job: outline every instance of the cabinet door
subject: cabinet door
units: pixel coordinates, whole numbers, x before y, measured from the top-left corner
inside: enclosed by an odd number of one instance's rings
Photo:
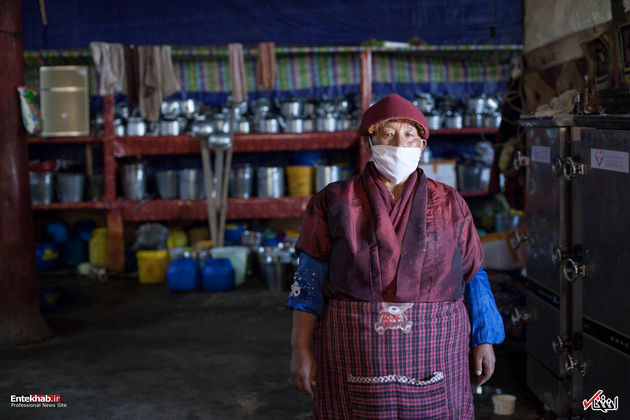
[[[583,312],[584,316],[626,336],[630,336],[630,253],[628,241],[630,234],[630,175],[629,171],[630,131],[624,130],[598,130],[582,130],[580,138],[572,143],[572,159],[582,164],[583,175],[576,175],[572,182],[573,239],[574,245],[581,247],[581,261],[584,265],[585,273],[581,281],[583,290]]]
[[[568,147],[569,135],[568,127],[536,127],[527,129],[527,149],[530,162],[527,173],[527,186],[526,211],[528,235],[527,262],[527,277],[558,295],[562,296],[562,279],[560,267],[552,258],[554,248],[568,249],[569,243],[568,233],[569,229],[567,184],[562,175],[562,162]]]

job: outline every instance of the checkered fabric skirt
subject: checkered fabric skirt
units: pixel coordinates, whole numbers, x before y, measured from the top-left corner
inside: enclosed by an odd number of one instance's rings
[[[403,304],[397,303],[343,301],[330,299],[324,309],[316,336],[318,370],[313,415],[313,419],[474,419],[474,413],[468,359],[470,324],[463,301]]]

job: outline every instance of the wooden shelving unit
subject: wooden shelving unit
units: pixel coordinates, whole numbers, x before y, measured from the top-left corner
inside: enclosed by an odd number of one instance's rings
[[[78,137],[28,137],[26,141],[30,144],[76,144],[99,143],[103,143],[103,137],[93,136],[80,136]]]

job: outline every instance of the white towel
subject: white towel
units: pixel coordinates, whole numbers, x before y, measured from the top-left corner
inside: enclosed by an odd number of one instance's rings
[[[125,86],[125,66],[124,49],[122,45],[117,43],[91,42],[90,46],[96,70],[99,76],[99,95],[103,96],[123,91]]]

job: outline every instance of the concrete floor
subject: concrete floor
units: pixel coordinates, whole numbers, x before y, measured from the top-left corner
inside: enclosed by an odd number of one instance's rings
[[[310,399],[296,391],[289,382],[289,358],[290,312],[284,309],[285,293],[270,293],[254,281],[234,292],[213,294],[203,292],[171,293],[165,285],[139,285],[136,280],[112,280],[101,283],[89,279],[70,276],[45,278],[41,282],[42,290],[55,307],[44,311],[45,319],[57,334],[54,338],[42,343],[0,350],[0,419],[37,418],[114,419],[310,419]],[[537,419],[543,416],[542,406],[525,386],[524,342],[509,341],[496,347],[497,370],[489,385],[517,395],[517,414],[509,417],[493,415],[489,396],[475,396],[477,419]],[[10,395],[59,394],[66,408],[10,408]]]

